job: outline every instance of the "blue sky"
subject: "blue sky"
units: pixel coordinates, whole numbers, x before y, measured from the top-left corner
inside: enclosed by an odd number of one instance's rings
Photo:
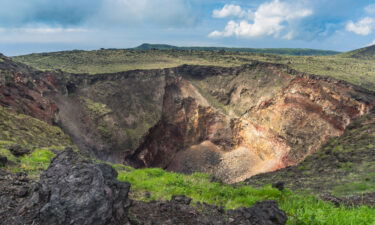
[[[0,52],[9,56],[37,52],[44,52],[75,49],[123,48],[134,47],[143,43],[161,43],[182,46],[225,46],[230,47],[279,48],[310,48],[346,51],[370,45],[375,42],[375,0],[235,0],[231,1],[221,0],[67,0],[0,0]]]

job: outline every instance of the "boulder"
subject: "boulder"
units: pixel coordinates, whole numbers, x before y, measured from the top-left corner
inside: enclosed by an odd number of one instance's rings
[[[112,167],[106,164],[95,164],[88,160],[84,159],[70,148],[68,148],[54,158],[50,166],[41,176],[40,183],[35,188],[34,193],[26,205],[26,207],[33,208],[39,208],[39,212],[35,219],[40,224],[46,224],[63,225],[67,224],[76,225],[95,225],[118,224],[126,224],[127,218],[127,212],[130,202],[128,195],[130,183],[120,182],[116,179],[117,173]]]

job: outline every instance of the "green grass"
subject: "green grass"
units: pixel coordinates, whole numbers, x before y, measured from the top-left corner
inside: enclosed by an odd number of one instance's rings
[[[62,145],[67,146],[72,144],[70,139],[59,127],[50,125],[50,124],[27,115],[15,113],[8,109],[4,107],[0,106],[0,141],[16,143],[22,145],[28,146],[32,148],[35,147],[46,147],[56,145]]]
[[[20,159],[20,164],[19,168],[24,171],[28,171],[29,175],[31,173],[37,173],[40,171],[46,170],[48,167],[51,161],[55,156],[55,155],[50,149],[44,148],[42,149],[38,149],[34,150],[31,154],[23,156]]]
[[[115,169],[119,172],[118,177],[119,181],[127,181],[131,183],[131,197],[140,200],[147,200],[145,201],[164,199],[170,199],[172,195],[179,195],[183,194],[192,198],[194,202],[203,202],[223,206],[227,209],[231,209],[244,206],[249,207],[258,201],[267,200],[276,200],[281,208],[288,214],[288,225],[301,224],[312,225],[316,224],[339,225],[355,225],[359,224],[366,225],[373,225],[375,222],[375,209],[365,206],[352,208],[340,207],[336,207],[330,203],[322,201],[311,195],[306,195],[296,194],[288,190],[280,191],[269,186],[265,186],[258,189],[248,186],[243,185],[233,186],[210,181],[209,175],[197,173],[189,175],[167,172],[161,169],[150,168],[146,169],[134,169],[119,165],[114,165]],[[146,192],[150,193],[151,197],[147,198]]]
[[[4,156],[7,157],[9,162],[4,169],[13,172],[26,172],[33,178],[37,178],[40,173],[48,167],[50,159],[54,157],[53,151],[61,150],[68,146],[72,146],[72,143],[70,139],[59,127],[50,125],[47,123],[29,116],[13,112],[6,108],[0,106],[0,156]],[[7,148],[15,144],[21,145],[23,147],[31,150],[30,154],[20,157],[15,157]]]
[[[22,172],[27,173],[29,177],[33,179],[37,179],[41,173],[43,171],[47,169],[53,157],[56,157],[54,152],[63,150],[66,146],[52,146],[41,148],[37,148],[31,149],[30,153],[23,156],[17,157],[12,154],[7,148],[7,147],[16,143],[4,141],[0,141],[0,156],[6,156],[9,162],[3,169],[13,173]]]

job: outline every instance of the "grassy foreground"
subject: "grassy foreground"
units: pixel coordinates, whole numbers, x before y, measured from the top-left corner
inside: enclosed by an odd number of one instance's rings
[[[343,206],[337,207],[330,203],[322,201],[311,195],[306,195],[296,194],[288,190],[280,191],[269,186],[269,185],[259,189],[243,185],[235,186],[227,185],[216,182],[211,182],[209,175],[199,173],[195,173],[191,175],[186,175],[175,173],[167,172],[161,169],[152,168],[144,169],[134,169],[120,165],[115,165],[114,168],[119,172],[118,179],[121,181],[127,181],[132,184],[131,195],[133,199],[142,200],[147,200],[170,199],[172,195],[178,195],[182,194],[191,197],[196,202],[198,201],[223,206],[227,209],[231,209],[243,206],[248,207],[258,201],[267,200],[276,200],[281,208],[288,214],[288,224],[309,225],[327,224],[328,225],[373,225],[375,222],[375,209],[370,207],[364,206],[352,208],[348,208]],[[150,196],[146,195],[147,192],[151,194]]]
[[[322,201],[311,195],[303,195],[294,193],[288,190],[280,191],[268,185],[257,189],[250,186],[241,185],[235,186],[212,182],[209,175],[198,173],[187,175],[169,172],[157,168],[139,169],[135,169],[121,165],[112,165],[118,172],[118,179],[121,181],[127,181],[131,183],[131,195],[132,199],[148,201],[153,200],[162,200],[170,199],[172,195],[178,195],[182,194],[191,197],[196,203],[197,201],[223,206],[227,209],[231,209],[239,207],[249,207],[258,201],[267,200],[276,200],[281,208],[288,214],[288,224],[293,225],[318,225],[322,224],[331,225],[373,225],[375,222],[375,208],[364,206],[352,208],[342,207],[344,206],[336,207],[331,203]],[[9,151],[0,146],[0,154],[9,156],[7,157],[16,164],[5,168],[14,172],[24,171],[33,177],[37,177],[42,171],[48,168],[51,160],[55,155],[52,148],[42,148],[36,149],[29,154],[18,158],[11,155]],[[7,144],[2,141],[2,145]],[[60,149],[54,148],[55,151]]]

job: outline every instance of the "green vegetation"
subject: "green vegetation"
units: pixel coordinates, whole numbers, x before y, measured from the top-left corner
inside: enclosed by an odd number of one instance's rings
[[[6,108],[0,106],[0,141],[6,141],[16,143],[22,145],[26,145],[30,147],[46,147],[56,145],[67,146],[72,144],[70,139],[59,127],[50,125],[47,123],[29,116],[15,113]]]
[[[298,71],[327,76],[347,81],[364,87],[370,90],[375,90],[375,61],[370,59],[352,58],[345,54],[326,56],[296,56],[265,54],[258,53],[240,52],[201,51],[165,50],[157,50],[141,51],[139,50],[109,49],[107,50],[85,51],[70,51],[27,55],[14,57],[15,61],[21,62],[42,70],[49,70],[60,69],[67,72],[96,74],[101,73],[107,73],[139,69],[156,69],[173,67],[185,64],[198,65],[229,66],[239,66],[250,62],[253,60],[276,63],[285,64]]]
[[[319,200],[313,196],[296,194],[288,190],[280,191],[269,186],[265,186],[259,189],[244,185],[232,186],[210,181],[209,175],[199,173],[195,173],[191,175],[186,175],[175,173],[167,172],[161,169],[150,168],[146,169],[134,169],[120,165],[114,165],[114,168],[119,172],[118,179],[121,181],[127,181],[131,183],[131,196],[136,199],[149,201],[159,199],[170,199],[172,195],[185,195],[191,197],[195,202],[199,201],[223,206],[227,209],[231,209],[243,206],[248,207],[259,201],[268,199],[277,201],[280,207],[287,212],[288,218],[288,224],[304,224],[309,225],[320,224],[331,224],[350,225],[355,224],[372,225],[375,221],[375,209],[365,206],[353,208],[337,207],[330,203]],[[145,193],[151,193],[147,196]]]
[[[56,155],[48,148],[43,148],[41,149],[36,149],[31,153],[28,155],[22,156],[20,159],[20,166],[19,168],[24,171],[27,171],[29,175],[32,174],[37,174],[41,172],[42,171],[47,169],[52,159]]]
[[[259,53],[273,54],[288,55],[300,55],[298,56],[306,55],[304,56],[311,55],[334,55],[340,53],[336,51],[324,50],[309,49],[293,48],[238,48],[216,47],[179,47],[170,45],[162,44],[150,44],[146,43],[134,48],[136,50],[185,50],[190,51],[188,50],[205,51],[221,51],[236,52]]]
[[[51,146],[43,148],[37,148],[31,149],[30,153],[23,156],[17,157],[12,154],[12,153],[6,148],[16,143],[4,141],[0,141],[0,156],[4,156],[7,157],[8,161],[7,165],[3,169],[14,173],[19,172],[23,172],[27,173],[29,177],[33,179],[37,179],[41,173],[43,171],[47,169],[50,163],[51,159],[55,156],[54,152],[63,150],[66,146]],[[27,148],[26,146],[23,147]]]
[[[23,171],[27,173],[33,178],[37,177],[39,173],[48,167],[50,160],[54,155],[54,151],[62,150],[66,146],[71,146],[72,144],[70,139],[60,128],[48,124],[44,122],[26,115],[14,113],[4,107],[0,107],[0,156],[5,156],[9,161],[4,169],[14,172],[18,172]],[[7,148],[15,144],[18,144],[27,149],[31,150],[30,154],[20,157],[15,157]]]
[[[83,98],[82,96],[81,100],[82,99],[84,104],[90,113],[94,115],[91,116],[100,117],[104,116],[112,111],[108,108],[107,105],[104,104],[99,102],[95,102],[92,100],[88,98]]]

